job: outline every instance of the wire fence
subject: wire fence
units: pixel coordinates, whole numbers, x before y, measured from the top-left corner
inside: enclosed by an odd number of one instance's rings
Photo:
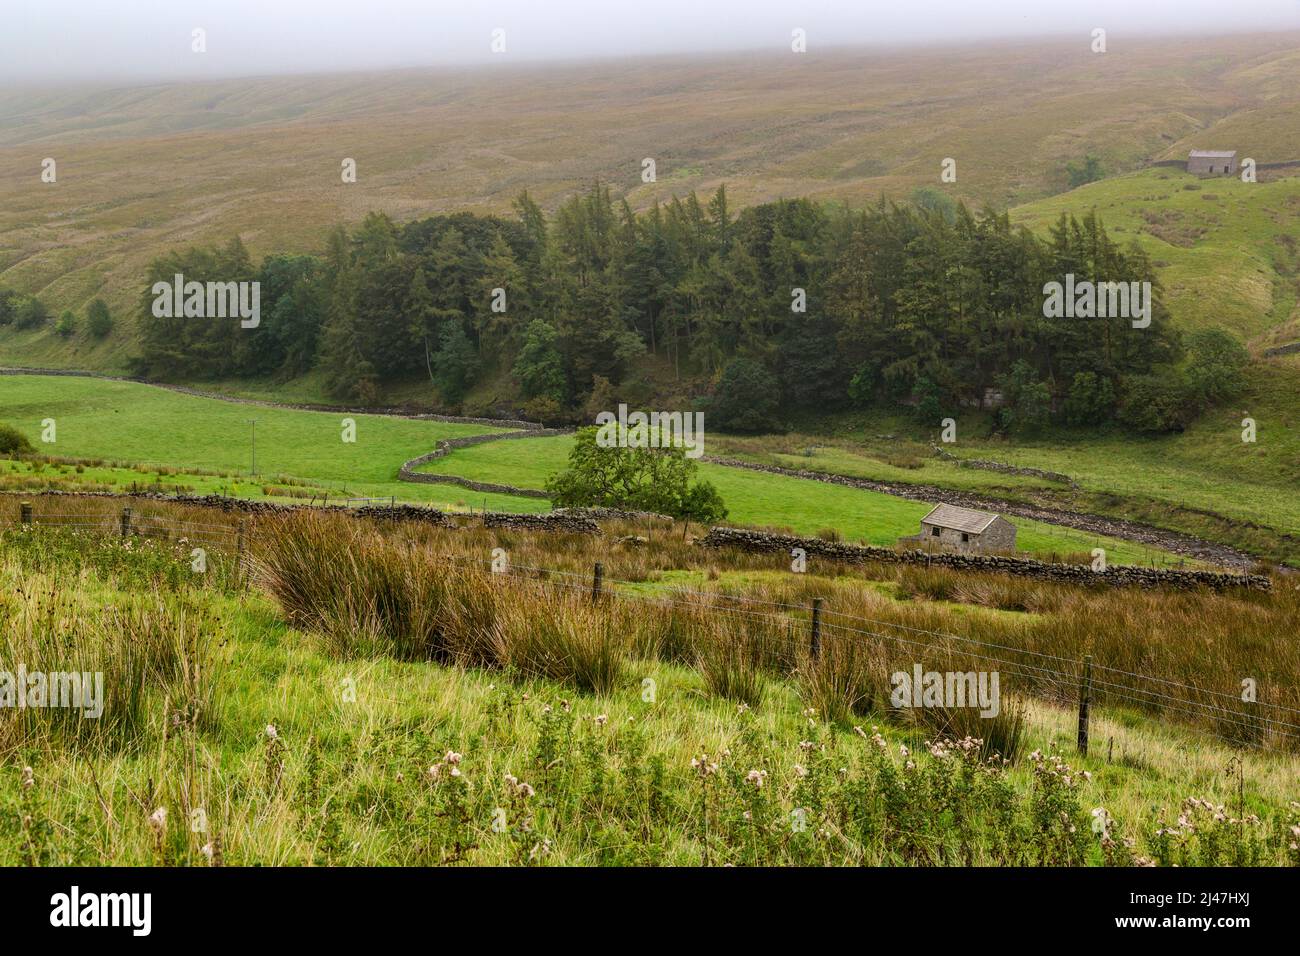
[[[1050,689],[1056,702],[1075,702],[1079,709],[1078,744],[1087,753],[1090,715],[1092,707],[1133,705],[1142,711],[1171,712],[1187,718],[1182,725],[1237,748],[1272,737],[1293,747],[1300,739],[1300,708],[1250,699],[1245,696],[1094,662],[1089,654],[1079,659],[824,608],[821,598],[801,605],[721,592],[666,586],[651,595],[626,588],[644,588],[645,583],[608,578],[597,564],[590,575],[562,569],[510,563],[491,569],[516,578],[523,577],[572,592],[706,612],[731,615],[756,624],[772,626],[793,641],[806,642],[807,654],[816,658],[825,641],[838,639],[908,650],[916,654],[940,652],[948,656],[983,663],[1021,679],[1035,693]],[[492,567],[492,559],[446,554],[440,558]]]
[[[123,507],[120,512],[67,511],[35,513],[30,504],[22,503],[16,523],[23,527],[36,527],[117,535],[123,538],[137,536],[170,540],[192,540],[205,541],[239,551],[244,549],[247,534],[245,521],[241,520],[234,524],[180,518],[170,515],[140,511],[131,507]]]
[[[606,577],[601,562],[589,573],[457,554],[435,555],[454,564],[481,566],[514,580],[532,582],[598,600],[606,598],[721,615],[754,627],[766,627],[815,659],[827,641],[841,640],[906,651],[917,657],[926,652],[992,666],[1023,681],[1030,692],[1063,703],[1074,701],[1079,709],[1078,744],[1087,753],[1091,707],[1132,705],[1146,712],[1179,714],[1187,728],[1209,734],[1236,748],[1272,737],[1290,747],[1300,741],[1300,708],[1250,699],[1244,695],[1108,665],[1088,657],[1077,658],[835,610],[818,597],[803,605],[718,591],[663,585],[646,594],[646,582]],[[223,523],[124,506],[120,511],[36,511],[25,501],[18,516],[18,526],[52,528],[125,537],[139,536],[201,545],[230,551],[242,572],[255,523],[241,515]],[[352,499],[369,504],[390,499]]]

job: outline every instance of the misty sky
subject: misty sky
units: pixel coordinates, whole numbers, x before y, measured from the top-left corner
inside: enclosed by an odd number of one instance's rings
[[[1300,29],[1300,0],[1095,0],[910,0],[487,0],[99,0],[4,0],[0,23],[0,80],[68,81],[206,77],[602,57],[681,52],[788,49],[792,27],[806,29],[810,51],[837,45],[895,45],[1088,32],[1097,26],[1107,28],[1112,51],[1126,34],[1227,33]],[[507,53],[496,57],[489,51],[492,29],[505,28]],[[198,26],[207,31],[207,53],[191,52],[191,31]]]

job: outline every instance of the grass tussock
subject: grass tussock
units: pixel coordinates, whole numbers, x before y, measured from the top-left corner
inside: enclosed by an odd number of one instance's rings
[[[695,664],[708,691],[713,695],[754,707],[760,706],[765,693],[768,675],[772,673],[783,649],[781,645],[782,637],[761,624],[756,625],[732,615],[721,614],[715,624],[695,633]]]
[[[29,676],[26,688],[16,683],[0,692],[9,696],[0,711],[0,756],[54,745],[103,751],[131,747],[149,723],[169,721],[211,729],[217,720],[215,647],[226,637],[224,623],[189,593],[133,594],[103,606],[90,603],[57,578],[28,576],[26,586],[0,597],[0,660],[5,670],[16,677],[20,668]],[[17,694],[26,694],[28,707],[17,706]],[[42,675],[39,685],[32,682],[34,673]]]
[[[512,670],[569,684],[583,691],[600,694],[612,693],[622,677],[629,642],[616,617],[586,599],[569,596],[553,597],[540,592],[535,602],[503,601],[491,631],[491,643],[495,663]]]
[[[824,643],[817,658],[807,657],[798,669],[797,675],[805,697],[823,720],[849,724],[867,714],[886,712],[889,702],[889,682],[885,655],[881,646],[834,637]]]

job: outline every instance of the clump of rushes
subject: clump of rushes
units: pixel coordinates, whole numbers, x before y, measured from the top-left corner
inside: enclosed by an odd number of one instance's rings
[[[372,523],[330,512],[263,520],[253,541],[263,581],[293,622],[328,635],[339,654],[501,665],[497,617],[518,605],[554,604],[562,595],[579,596],[596,560],[604,563],[607,596],[598,605],[618,621],[629,656],[706,666],[710,688],[755,700],[754,656],[734,658],[711,638],[729,631],[728,618],[741,617],[782,639],[743,644],[745,655],[756,651],[765,677],[782,677],[801,664],[808,641],[807,607],[813,597],[823,598],[823,646],[829,647],[833,633],[895,652],[919,632],[953,632],[966,640],[949,651],[954,670],[983,670],[977,642],[996,644],[1008,667],[1016,667],[1016,692],[1066,704],[1059,679],[1035,669],[1047,657],[1073,662],[1090,652],[1100,666],[1165,680],[1159,696],[1117,692],[1114,703],[1172,720],[1193,720],[1223,735],[1241,735],[1262,748],[1295,746],[1277,730],[1300,705],[1300,649],[1286,637],[1300,627],[1300,591],[1281,585],[1269,593],[1136,591],[1040,582],[1003,574],[880,564],[819,566],[819,573],[772,575],[773,556],[694,548],[664,527],[637,523],[605,524],[605,536],[540,533],[469,525],[454,529],[411,523]],[[823,712],[847,721],[866,693],[850,668],[806,672],[805,695]],[[1246,673],[1276,689],[1268,701],[1207,711],[1200,688],[1235,688]],[[493,575],[486,571],[494,547],[509,552],[511,572]],[[609,544],[630,532],[647,540],[633,549]],[[665,581],[666,568],[682,573],[688,594]],[[1096,707],[1109,706],[1105,685],[1093,688]],[[994,745],[995,734],[959,728]],[[627,588],[620,581],[643,583],[633,602]]]
[[[226,628],[211,606],[186,593],[117,594],[112,602],[91,607],[72,590],[55,586],[49,588],[30,586],[6,596],[6,616],[0,629],[0,661],[22,661],[29,672],[90,674],[89,683],[81,682],[82,707],[36,708],[0,707],[0,755],[55,744],[95,752],[128,748],[149,719],[150,691],[159,691],[192,726],[211,731],[217,726],[215,649],[225,637]]]
[[[882,648],[840,633],[830,633],[823,643],[818,657],[806,656],[799,666],[796,673],[805,698],[822,719],[832,722],[849,723],[857,716],[883,710],[888,705],[889,685]]]
[[[625,635],[616,625],[616,620],[603,609],[580,597],[560,596],[542,600],[540,594],[537,602],[517,601],[506,604],[498,610],[492,633],[493,654],[498,663],[524,674],[557,680],[597,694],[610,693],[619,682],[627,655],[628,642]]]
[[[1023,702],[1004,697],[995,716],[986,717],[975,707],[948,707],[941,705],[909,708],[901,711],[893,711],[895,715],[903,715],[903,721],[926,729],[936,736],[955,739],[979,739],[981,743],[980,757],[984,759],[996,758],[1008,762],[1018,761],[1024,746],[1026,714]]]
[[[764,622],[724,612],[718,614],[712,626],[696,635],[696,665],[709,691],[717,696],[744,703],[752,707],[759,706],[764,696],[768,675],[777,669],[773,664],[781,659],[786,648],[783,637]]]

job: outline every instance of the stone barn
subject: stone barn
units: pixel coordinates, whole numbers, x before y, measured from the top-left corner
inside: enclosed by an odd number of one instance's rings
[[[1194,150],[1189,153],[1187,164],[1187,172],[1204,175],[1232,175],[1238,171],[1237,151],[1208,151]]]
[[[1015,550],[1016,527],[1000,515],[939,503],[921,521],[921,534],[900,539],[900,543],[931,549],[948,549],[967,552],[1009,552]]]

